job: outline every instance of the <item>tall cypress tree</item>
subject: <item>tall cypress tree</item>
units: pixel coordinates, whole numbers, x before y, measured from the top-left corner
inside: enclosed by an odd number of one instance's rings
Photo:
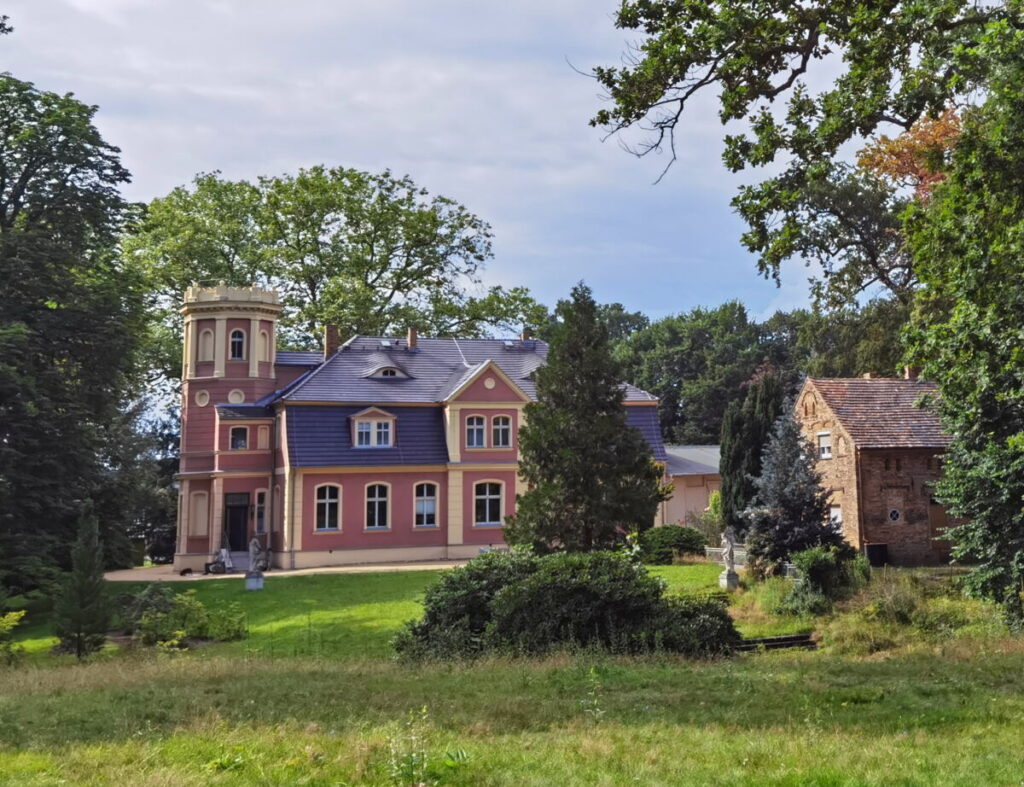
[[[836,527],[829,522],[829,492],[821,486],[821,474],[816,470],[813,446],[803,435],[791,409],[787,408],[775,424],[763,457],[761,475],[754,480],[755,493],[753,503],[743,514],[749,525],[746,542],[749,561],[758,573],[772,573],[794,553],[818,545],[835,546],[847,551],[851,550]]]
[[[777,374],[767,374],[750,384],[742,402],[734,401],[727,408],[722,426],[720,444],[720,469],[723,519],[740,535],[747,531],[747,521],[741,514],[750,505],[755,493],[754,479],[761,475],[762,455],[781,410],[783,401],[783,384]]]
[[[98,522],[89,503],[83,508],[78,525],[78,536],[72,550],[72,570],[65,580],[54,607],[56,634],[60,640],[60,649],[75,654],[79,661],[103,646],[110,625],[111,617],[104,576],[103,550],[99,540]]]
[[[525,407],[525,423],[519,435],[521,453],[520,470],[529,490],[518,498],[516,516],[510,519],[505,538],[512,544],[529,545],[541,550],[587,551],[612,547],[625,532],[642,530],[651,526],[659,503],[665,498],[661,468],[652,460],[650,448],[638,431],[627,425],[621,369],[611,356],[607,325],[601,320],[590,290],[580,282],[572,291],[570,300],[558,304],[547,363],[535,372],[538,401]]]

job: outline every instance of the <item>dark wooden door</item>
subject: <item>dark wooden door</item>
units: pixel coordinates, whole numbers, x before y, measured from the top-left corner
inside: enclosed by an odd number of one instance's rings
[[[228,538],[229,550],[234,551],[243,551],[247,550],[248,540],[249,496],[246,492],[241,494],[226,494],[226,506],[225,527]]]

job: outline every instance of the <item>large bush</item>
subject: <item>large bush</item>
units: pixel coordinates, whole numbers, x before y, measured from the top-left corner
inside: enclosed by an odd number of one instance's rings
[[[694,528],[677,525],[666,525],[646,529],[640,536],[641,558],[643,562],[656,565],[670,565],[677,555],[694,554],[703,554],[706,543],[704,535]]]
[[[152,602],[147,610],[141,612],[133,632],[143,644],[179,647],[187,647],[190,641],[203,640],[228,641],[246,638],[248,631],[245,616],[238,602],[231,602],[212,609],[208,608],[197,598],[194,589],[171,597],[169,609],[158,599],[165,594],[157,594],[141,601],[140,606],[146,606],[146,602]]]
[[[581,647],[632,653],[662,649],[696,657],[728,652],[739,639],[723,604],[719,601],[670,599],[664,598],[664,583],[619,553],[596,552],[592,553],[560,553],[539,557],[513,554],[491,553],[472,560],[468,565],[450,572],[426,593],[424,619],[409,623],[396,639],[395,648],[402,657],[443,659],[475,656],[489,651],[532,655],[566,647]]]
[[[820,615],[830,611],[834,601],[846,598],[867,584],[870,577],[870,569],[865,558],[857,554],[852,547],[845,543],[839,546],[820,545],[792,554],[792,561],[799,573],[800,579],[776,610],[781,613],[800,615]]]

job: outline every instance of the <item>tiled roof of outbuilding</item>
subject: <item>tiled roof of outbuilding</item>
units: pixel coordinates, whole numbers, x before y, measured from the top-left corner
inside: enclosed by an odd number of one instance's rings
[[[819,393],[858,447],[865,448],[945,448],[951,440],[943,429],[938,415],[929,407],[917,406],[923,396],[937,393],[937,385],[920,380],[877,378],[849,378],[813,379],[807,380]]]
[[[719,473],[720,453],[720,445],[666,445],[665,450],[668,458],[666,468],[669,475],[713,475]]]
[[[318,351],[277,351],[275,359],[275,365],[282,365],[315,366],[322,362],[323,358],[322,352]]]

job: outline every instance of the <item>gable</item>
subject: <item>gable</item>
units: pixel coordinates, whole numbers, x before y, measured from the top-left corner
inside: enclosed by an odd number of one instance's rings
[[[526,394],[493,362],[488,362],[479,369],[469,375],[467,379],[459,382],[447,401],[452,402],[524,402],[529,400]]]

